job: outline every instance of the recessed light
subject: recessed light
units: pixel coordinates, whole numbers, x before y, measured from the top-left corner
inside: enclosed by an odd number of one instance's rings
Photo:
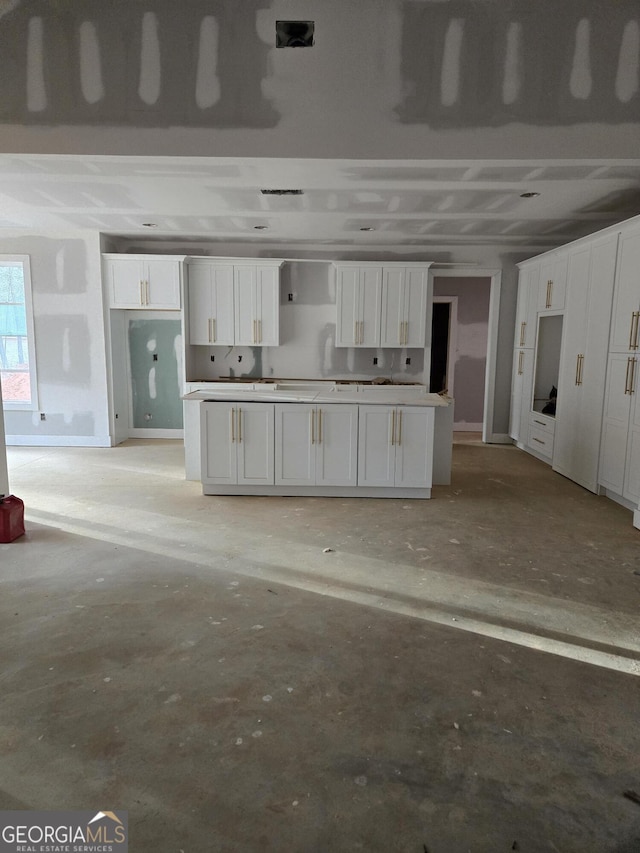
[[[147,223],[142,223],[143,227],[153,228],[158,227],[156,223],[149,222]]]
[[[254,230],[267,230],[268,228],[268,226],[264,225],[257,225],[252,227],[254,227]]]
[[[375,230],[373,227],[361,227],[359,230],[362,232],[371,232]]]
[[[530,198],[534,198],[540,196],[539,192],[532,191],[528,191],[521,194],[520,195],[521,198],[529,199]]]

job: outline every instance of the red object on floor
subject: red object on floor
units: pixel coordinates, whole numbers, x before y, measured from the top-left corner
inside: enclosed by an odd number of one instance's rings
[[[10,543],[25,533],[24,522],[24,502],[16,496],[10,495],[0,499],[0,543]]]

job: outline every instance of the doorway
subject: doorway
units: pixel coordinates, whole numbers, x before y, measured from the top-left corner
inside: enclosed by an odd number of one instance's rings
[[[457,297],[442,296],[433,296],[431,349],[430,381],[429,386],[431,392],[438,393],[444,392],[453,398],[454,393],[457,317]]]

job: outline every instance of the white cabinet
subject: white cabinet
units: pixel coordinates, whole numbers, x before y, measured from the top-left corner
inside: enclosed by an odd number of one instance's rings
[[[609,348],[611,352],[637,352],[640,346],[640,227],[621,232],[618,250],[618,259],[613,304],[610,344]]]
[[[428,281],[428,270],[424,268],[383,268],[381,331],[380,347],[424,347],[426,342],[426,324]]]
[[[299,404],[277,404],[276,408],[275,441],[275,484],[285,486],[355,486],[357,482],[358,408],[354,405],[334,404],[311,405]]]
[[[591,491],[597,492],[599,455],[602,429],[602,418],[606,376],[610,315],[616,265],[618,234],[613,234],[601,239],[578,246],[569,255],[561,366],[559,374],[553,468]]]
[[[636,503],[640,503],[640,405],[638,401],[640,362],[635,355],[611,353],[609,357],[606,385],[599,481],[602,486]]]
[[[263,263],[233,262],[191,257],[188,263],[187,300],[189,338],[188,343],[192,345],[210,345],[278,346],[279,342],[279,270],[282,262]]]
[[[511,407],[510,435],[516,442],[527,443],[527,433],[529,417],[532,408],[534,349],[516,349],[514,355]]]
[[[432,408],[405,406],[371,406],[359,406],[358,477],[358,486],[385,486],[430,488],[432,483],[434,412]]]
[[[127,255],[123,256],[105,255],[103,259],[104,278],[108,294],[109,308],[128,309],[171,310],[180,310],[181,302],[182,260],[174,257],[143,256]]]
[[[426,320],[428,300],[428,264],[395,266],[340,264],[336,266],[337,284],[336,296],[337,310],[336,347],[398,348],[403,347],[424,347],[426,342]]]
[[[235,341],[234,314],[234,269],[232,264],[219,264],[192,262],[188,266],[188,283],[187,281],[189,343],[197,345],[233,345]]]
[[[204,402],[201,406],[201,446],[202,484],[261,486],[274,484],[274,404],[260,403]]]
[[[236,265],[234,269],[235,315],[235,345],[260,346],[277,346],[279,342],[279,267],[262,265]]]
[[[338,266],[337,271],[337,314],[336,347],[378,347],[380,343],[382,278],[382,269],[378,267]]]
[[[545,256],[541,261],[540,265],[537,306],[539,311],[551,310],[556,311],[565,308],[565,299],[568,261],[568,256],[565,251],[558,251]]]

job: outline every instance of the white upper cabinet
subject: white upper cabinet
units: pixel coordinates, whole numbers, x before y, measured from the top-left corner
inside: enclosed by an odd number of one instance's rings
[[[428,264],[411,266],[337,264],[336,268],[337,274],[337,316],[336,347],[398,348],[405,347],[424,347],[426,342],[426,319],[428,299]]]
[[[188,267],[188,285],[189,343],[203,345],[233,345],[235,341],[234,318],[234,269],[232,264],[218,264],[191,262]]]
[[[566,283],[567,279],[568,257],[567,252],[563,251],[546,256],[541,260],[539,276],[537,308],[541,312],[548,310],[556,311],[564,309],[565,305]]]
[[[104,276],[108,294],[108,303],[110,308],[161,310],[181,310],[182,259],[173,257],[141,256],[124,256],[104,255],[103,260]]]
[[[381,335],[380,347],[424,347],[426,342],[426,324],[428,281],[428,270],[409,268],[383,268]]]
[[[517,313],[514,346],[521,348],[533,348],[535,344],[537,312],[538,308],[538,292],[540,273],[540,263],[528,263],[521,266],[519,275],[518,290]]]
[[[380,343],[380,315],[382,284],[382,269],[377,267],[337,266],[337,316],[336,347],[378,347]]]
[[[279,342],[279,268],[275,266],[257,265],[237,265],[234,269],[235,315],[235,345],[260,346],[277,346]]]
[[[609,350],[613,352],[637,352],[640,346],[640,228],[621,232],[618,250],[618,259],[614,295]]]
[[[210,345],[278,346],[279,342],[280,262],[264,263],[255,263],[197,258],[191,258],[188,263],[188,277],[187,284],[189,345]]]

